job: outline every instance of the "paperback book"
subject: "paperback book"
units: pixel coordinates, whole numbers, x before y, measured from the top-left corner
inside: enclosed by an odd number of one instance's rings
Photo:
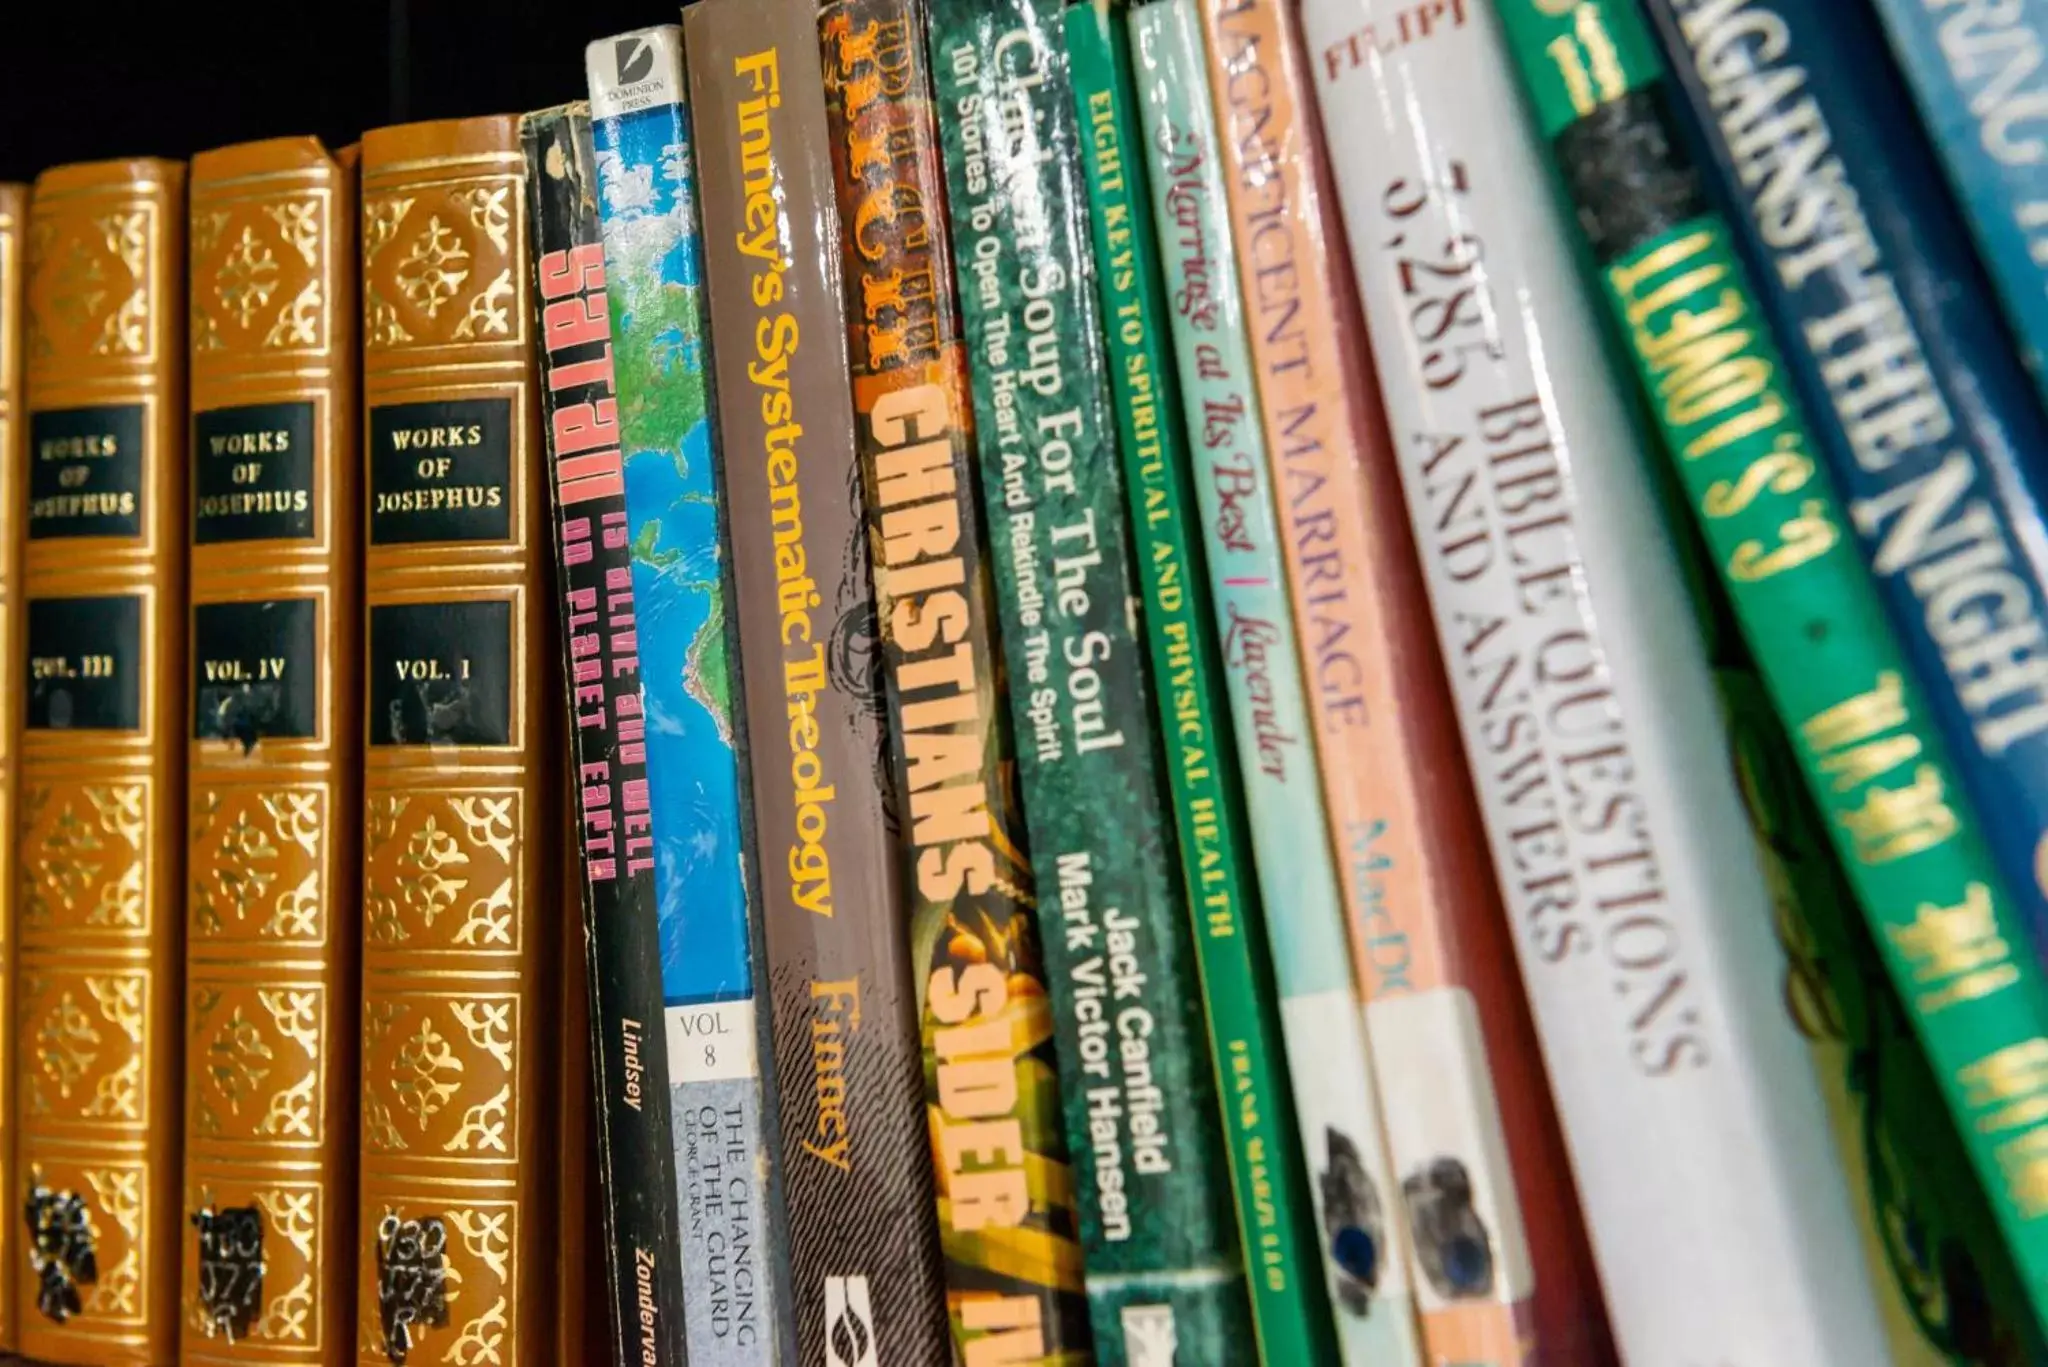
[[[959,281],[974,384],[979,473],[989,520],[1027,823],[1045,905],[1060,911],[1044,928],[1064,1106],[1096,1351],[1112,1362],[1141,1361],[1170,1332],[1203,1361],[1226,1350],[1200,1320],[1175,1328],[1193,1302],[1174,1299],[1183,1283],[1198,1297],[1217,1261],[1214,1196],[1189,1180],[1218,1170],[1218,1136],[1189,930],[1137,616],[1137,595],[1089,242],[1079,144],[1057,2],[1021,0],[992,5],[939,0],[931,8],[931,61],[937,87]],[[1065,1299],[1028,1360],[1052,1359],[1089,1339],[1076,1299]],[[1119,1047],[1112,1036],[1115,1015],[1141,1014],[1148,1028],[1141,1047]],[[1079,1259],[1073,1258],[1060,1286],[1080,1290]]]
[[[2048,399],[2048,146],[2036,128],[2043,107],[2039,76],[2048,48],[2048,5],[2039,0],[2019,0],[1993,5],[1958,5],[1946,0],[1872,0],[1938,157],[1966,212],[1968,224],[2039,394]]]
[[[1341,923],[1342,902],[1314,769],[1313,740],[1258,414],[1240,292],[1230,262],[1229,222],[1197,0],[1165,0],[1133,9],[1130,16],[1146,166],[1186,425],[1194,440],[1188,457],[1205,539],[1211,659],[1221,659],[1232,724],[1215,728],[1216,745],[1234,744],[1259,895],[1228,902],[1204,889],[1194,902],[1204,994],[1224,1099],[1224,1112],[1261,1361],[1270,1364],[1328,1360],[1336,1350],[1303,1156],[1314,1162],[1320,1153],[1304,1149],[1294,1112],[1267,938],[1285,939],[1299,923]],[[1211,840],[1229,839],[1218,822]]]
[[[972,470],[972,422],[950,255],[922,0],[836,0],[819,11],[824,83],[842,240],[845,333],[873,579],[875,620],[897,807],[892,814],[901,867],[899,943],[908,945],[921,1064],[908,1090],[932,1157],[923,1213],[908,1223],[943,1267],[932,1317],[899,1316],[896,1343],[905,1362],[942,1361],[951,1354],[948,1306],[994,1290],[1004,1295],[1028,1288],[1037,1269],[1012,1264],[1006,1227],[983,1224],[977,1203],[952,1200],[955,1183],[972,1181],[981,1159],[953,1141],[946,1106],[962,1094],[948,1063],[963,1024],[937,1015],[961,976],[1000,956],[1009,983],[1043,1010],[1045,980],[995,634],[993,591]],[[990,1078],[1007,1067],[1015,1084],[989,1097],[982,1121],[1017,1122],[1017,1139],[1029,1145],[1027,1125],[1058,1126],[1044,1045],[965,1076]],[[916,1144],[890,1145],[887,1159],[908,1173],[899,1155]]]
[[[1710,6],[1659,0],[1650,5],[1678,77],[1677,108],[1697,126],[1709,164],[1702,168],[1735,207],[1736,247],[1756,269],[1763,313],[1783,341],[1792,384],[1810,415],[1819,454],[1842,489],[1853,530],[1945,736],[1961,783],[2038,952],[2048,947],[2048,548],[2038,453],[2048,449],[2048,419],[2031,387],[1876,19],[1867,6],[1754,0]],[[1734,36],[1767,24],[1778,40],[1761,48]]]
[[[618,408],[619,399],[588,105],[578,103],[529,114],[521,121],[533,239],[542,410],[547,444],[556,590],[575,809],[572,885],[578,892],[588,962],[590,1039],[604,1242],[600,1255],[612,1304],[589,1310],[611,1326],[613,1363],[680,1364],[683,1321],[671,1112],[662,1006],[656,873],[641,666],[647,643],[641,634]]]
[[[2021,1189],[2040,1130],[2030,1110],[2009,1108],[2004,1071],[2039,1051],[2045,996],[2039,968],[1957,793],[1942,744],[1846,527],[1851,517],[1814,449],[1817,441],[1724,217],[1709,197],[1668,97],[1668,75],[1649,29],[1632,7],[1600,4],[1572,31],[1523,3],[1506,12],[1513,49],[1613,315],[1621,325],[1676,467],[1780,715],[1794,735],[1806,787],[1826,815],[1832,840],[1991,1205],[2023,1282],[2012,1282],[1968,1187],[1942,1189],[1960,1170],[1941,1161],[1942,1133],[1927,1136],[1885,1101],[1921,1078],[1910,1057],[1872,1079],[1871,1119],[1900,1137],[1870,1164],[1876,1182],[1901,1193],[1880,1212],[1917,1313],[1938,1285],[1952,1310],[1946,1317],[1915,1313],[1915,1332],[1893,1335],[1923,1356],[1931,1349],[1965,1361],[2029,1360],[1983,1309],[1985,1299],[2018,1316],[2025,1342],[2036,1343],[2040,1242]],[[1976,1252],[1918,1278],[1915,1264],[1940,1245]],[[1856,1001],[1855,964],[1835,966],[1835,1000]],[[1887,1006],[1877,1003],[1865,1047],[1876,1060]],[[1726,382],[1698,383],[1702,357],[1726,368]],[[1594,65],[1587,43],[1597,43],[1602,82],[1573,79]]]
[[[1809,1062],[1777,998],[1782,959],[1690,598],[1641,451],[1643,446],[1559,224],[1528,212],[1548,194],[1541,151],[1516,102],[1512,68],[1495,17],[1480,12],[1409,45],[1377,69],[1389,92],[1365,97],[1387,126],[1334,161],[1398,456],[1390,446],[1383,467],[1405,492],[1526,980],[1622,1352],[1630,1362],[1879,1360],[1884,1348]]]
[[[1238,778],[1224,713],[1213,625],[1197,592],[1204,573],[1163,289],[1151,220],[1131,58],[1127,8],[1120,0],[1088,0],[1068,6],[1062,21],[1075,120],[1080,134],[1097,289],[1131,526],[1131,548],[1142,593],[1144,630],[1153,668],[1154,729],[1171,740],[1161,755],[1177,830],[1183,895],[1166,897],[1160,927],[1191,946],[1180,954],[1200,974],[1191,943],[1202,915],[1235,922],[1256,902]],[[1224,1147],[1214,1142],[1182,1151],[1177,1160],[1189,1199],[1173,1223],[1187,1250],[1180,1293],[1164,1304],[1184,1355],[1200,1362],[1246,1340],[1251,1328],[1243,1252],[1232,1215]],[[1212,1067],[1185,1078],[1195,1117],[1218,1114]],[[1198,1047],[1194,1056],[1213,1064],[1208,1047]],[[1127,1343],[1127,1356],[1142,1362],[1144,1356]]]
[[[761,1367],[776,1362],[787,1302],[785,1272],[776,1267],[770,1236],[772,1127],[760,1061],[762,1018],[753,983],[759,927],[746,872],[740,761],[745,733],[736,716],[717,448],[714,435],[693,138],[684,114],[680,32],[670,25],[599,41],[587,50],[593,136],[637,616],[641,687],[649,720],[647,753],[679,1238],[685,1358],[699,1367]]]

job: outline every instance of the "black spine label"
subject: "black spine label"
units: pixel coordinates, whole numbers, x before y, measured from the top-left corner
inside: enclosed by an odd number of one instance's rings
[[[140,731],[144,609],[140,596],[122,596],[31,599],[27,605],[26,729]]]
[[[1671,228],[1700,216],[1709,209],[1696,171],[1689,161],[1662,82],[1626,92],[1563,129],[1552,142],[1566,176],[1567,190],[1598,264],[1603,267]]]
[[[510,537],[510,493],[512,402],[508,397],[386,405],[370,412],[370,541],[375,545],[433,542],[501,541]]]
[[[198,544],[274,539],[310,539],[314,534],[314,404],[308,401],[222,408],[197,414],[194,420],[194,464],[193,541]]]
[[[37,1310],[60,1325],[82,1311],[81,1289],[97,1283],[97,1259],[91,1214],[84,1199],[72,1190],[53,1190],[38,1181],[32,1183],[23,1207],[28,1233],[28,1262],[37,1284]]]
[[[465,602],[382,605],[372,608],[369,635],[371,745],[510,745],[511,604],[503,599]]]
[[[31,539],[94,536],[132,537],[142,534],[145,408],[140,403],[42,411],[31,415],[28,533]]]
[[[193,735],[196,740],[230,739],[239,741],[247,752],[262,738],[311,738],[316,735],[318,602],[310,597],[278,600],[205,604],[194,607]]]

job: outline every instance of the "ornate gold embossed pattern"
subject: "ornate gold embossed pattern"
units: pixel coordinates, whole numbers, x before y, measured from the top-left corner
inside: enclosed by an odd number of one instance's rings
[[[381,744],[371,716],[364,795],[361,1194],[358,1214],[356,1346],[361,1367],[390,1367],[396,1345],[410,1367],[534,1367],[555,1361],[557,1160],[560,834],[550,684],[542,529],[523,177],[516,119],[481,119],[376,130],[364,138],[362,229],[366,407],[507,398],[512,408],[508,540],[370,544],[365,592],[371,614],[388,605],[506,600],[512,606],[509,745]],[[368,651],[368,670],[394,666]]]
[[[14,1141],[14,923],[19,900],[15,879],[14,823],[17,768],[14,746],[21,719],[21,691],[14,680],[20,648],[20,523],[25,464],[20,409],[22,394],[22,324],[24,277],[24,235],[28,198],[26,186],[0,183],[0,671],[0,763],[0,1192],[10,1202],[17,1191],[12,1156]],[[13,1290],[19,1225],[12,1218],[0,1218],[0,1350],[11,1351],[16,1345]]]
[[[22,735],[15,875],[19,961],[11,1021],[25,1047],[14,1064],[18,1122],[9,1206],[13,1317],[20,1351],[39,1360],[110,1367],[168,1362],[176,1355],[180,1040],[179,894],[184,885],[182,849],[184,642],[179,616],[184,600],[184,167],[177,163],[137,160],[55,168],[38,179],[28,212],[26,406],[30,427],[40,413],[129,405],[141,410],[133,535],[31,536],[26,540],[23,600],[71,633],[78,617],[44,600],[120,597],[136,604],[138,628],[113,676],[136,700],[134,727],[90,730],[32,710]],[[94,1279],[85,1282],[42,1258],[62,1294],[52,1295],[21,1232],[23,1207],[79,1214],[73,1238],[92,1242]],[[25,692],[26,675],[11,672],[0,695]]]
[[[360,839],[358,386],[355,359],[356,202],[353,151],[334,157],[313,138],[287,138],[220,149],[194,159],[191,192],[191,380],[200,449],[194,451],[192,710],[185,718],[190,780],[187,812],[184,1217],[180,1238],[182,1363],[344,1366],[353,1360],[353,1134],[357,1075]],[[223,716],[261,696],[255,685],[203,687],[272,652],[288,681],[305,670],[309,715],[237,735],[225,724],[200,725],[208,706]],[[239,461],[243,487],[303,495],[310,517],[296,525],[236,524],[231,513],[207,530],[210,467]],[[310,602],[314,629],[304,655],[271,645],[245,647],[199,628],[200,613],[256,614],[261,604]],[[293,412],[310,413],[310,451],[292,453]],[[260,1245],[215,1234],[223,1220],[260,1232]]]

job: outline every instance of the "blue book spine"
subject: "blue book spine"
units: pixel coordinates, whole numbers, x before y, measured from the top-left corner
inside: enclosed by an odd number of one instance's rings
[[[694,1367],[739,1367],[773,1363],[785,1308],[770,1235],[770,1113],[764,1104],[754,959],[758,937],[746,881],[719,485],[693,145],[683,90],[680,29],[668,25],[594,43],[588,49],[595,156],[618,388],[617,436],[623,450],[642,681],[679,1212],[687,1354]]]
[[[2048,642],[2042,630],[2048,549],[2037,479],[2048,450],[2048,428],[1873,12],[1832,0],[1648,0],[1719,192],[1731,200],[1740,243],[1764,287],[1764,304],[1890,614],[1957,754],[1965,788],[2037,943],[2048,943],[2048,907],[2040,879],[2048,864]],[[1792,520],[1775,546],[1756,545],[1726,567],[1737,578],[1763,579],[1825,550],[1830,523]],[[1705,353],[1675,364],[1661,384],[1708,398],[1731,386],[1768,384],[1757,363]],[[1940,810],[1939,791],[1903,790],[1866,814],[1871,824],[1906,824]],[[1731,514],[1759,492],[1742,480],[1719,492]],[[1781,453],[1786,477],[1815,457],[1795,446]],[[1638,338],[1638,348],[1678,350],[1687,337]],[[1930,824],[1908,838],[1933,842],[1947,835]]]
[[[2048,1],[2022,0],[1959,4],[1952,0],[1873,0],[1949,178],[1967,213],[1973,233],[2039,392],[2048,397],[2048,202]]]

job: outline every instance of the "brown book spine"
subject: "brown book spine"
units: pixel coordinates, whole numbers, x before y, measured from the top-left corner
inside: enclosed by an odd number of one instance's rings
[[[354,167],[309,138],[286,138],[206,152],[192,162],[190,220],[191,572],[185,1019],[187,1048],[181,1361],[188,1364],[345,1364],[353,1356],[353,1270],[361,730]]]
[[[18,847],[22,867],[17,1018],[32,1043],[18,1074],[17,1185],[29,1246],[16,1304],[20,1350],[38,1360],[109,1367],[170,1362],[177,1347],[180,1024],[185,566],[183,263],[185,167],[141,159],[59,167],[38,178],[29,213],[26,365],[30,456],[24,587],[27,658]]]
[[[517,117],[488,117],[372,130],[363,140],[362,177],[367,622],[361,1125],[357,1356],[363,1367],[539,1367],[556,1359],[558,1204],[553,1163],[557,1134],[562,826],[558,721],[545,575],[548,550],[538,426],[523,158]]]
[[[942,1362],[948,1353],[932,1180],[918,1028],[886,746],[880,658],[847,352],[839,217],[813,0],[704,0],[685,16],[703,192],[712,335],[722,429],[767,939],[801,1362],[825,1361],[865,1337],[882,1365]]]
[[[24,289],[24,237],[29,187],[0,183],[0,678],[8,681],[0,687],[0,834],[0,894],[0,1002],[14,1003],[14,929],[17,889],[13,839],[17,769],[15,749],[21,724],[23,690],[15,684],[23,667],[19,654],[21,626],[20,585],[23,454],[21,421],[22,379],[21,319]],[[0,1196],[15,1193],[13,1154],[15,1139],[13,1070],[16,1056],[15,1012],[0,1010]],[[0,1351],[13,1351],[18,1345],[14,1298],[17,1227],[12,1219],[0,1219]]]
[[[894,770],[903,806],[897,832],[905,888],[904,933],[924,1002],[919,1040],[934,1071],[947,1065],[936,1044],[948,1027],[932,1010],[930,984],[951,988],[955,972],[992,941],[1010,954],[1013,986],[1036,978],[1027,994],[1044,1001],[1024,826],[996,638],[996,606],[975,490],[973,420],[945,212],[944,176],[925,40],[926,10],[922,0],[835,0],[821,8],[819,23],[841,217],[849,357],[870,537]],[[996,1241],[973,1238],[966,1201],[938,1202],[949,1314],[969,1318],[975,1301],[1015,1288]],[[963,1166],[937,1120],[930,1126],[932,1170],[948,1197]],[[938,1085],[929,1083],[933,1116],[947,1114]]]

